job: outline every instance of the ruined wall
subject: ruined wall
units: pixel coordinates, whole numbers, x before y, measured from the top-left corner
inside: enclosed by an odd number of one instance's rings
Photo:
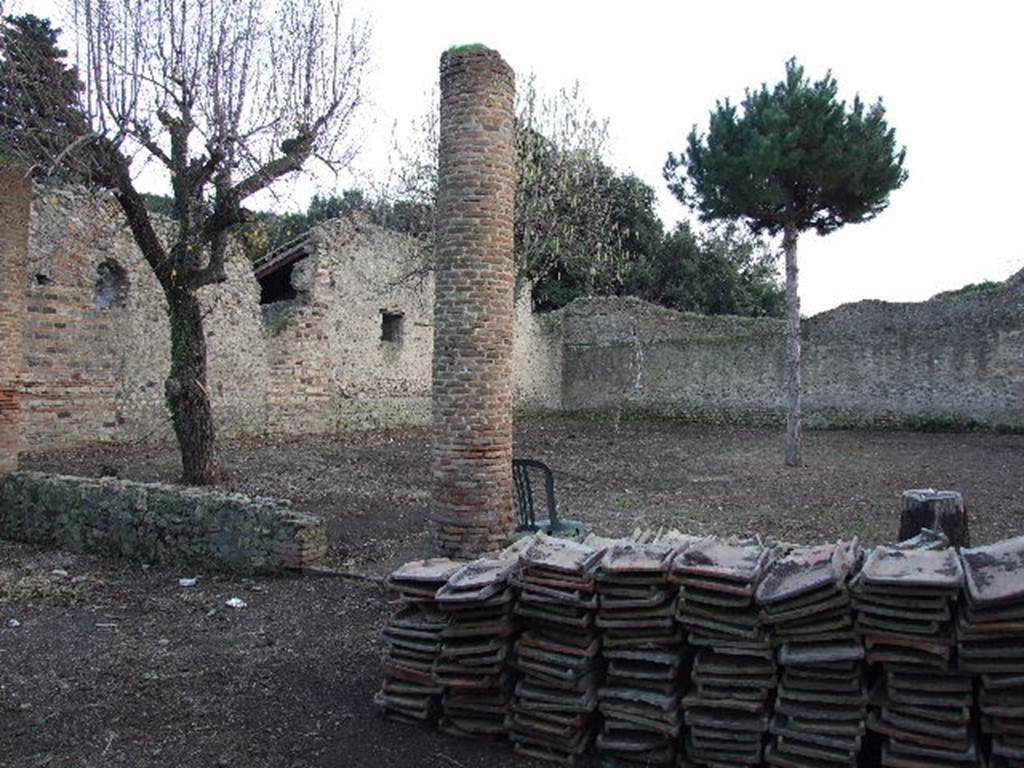
[[[209,383],[218,433],[225,436],[312,433],[429,423],[433,277],[424,267],[422,246],[414,239],[357,220],[339,219],[319,226],[311,236],[312,254],[294,267],[295,300],[260,308],[260,287],[247,260],[239,253],[227,261],[228,282],[202,289],[209,349]],[[163,395],[170,345],[163,292],[134,244],[113,198],[96,198],[82,190],[36,188],[32,210],[27,269],[12,284],[19,285],[29,307],[24,331],[25,361],[21,384],[24,414],[21,425],[23,450],[41,450],[99,441],[123,442],[173,439]],[[382,314],[401,315],[399,340],[382,341]]]
[[[228,260],[228,283],[203,289],[210,349],[210,387],[218,429],[224,435],[317,433],[429,423],[434,279],[421,243],[359,220],[339,219],[313,231],[310,255],[293,268],[296,299],[260,309],[260,288],[245,258]],[[17,286],[5,309],[24,301],[22,373],[0,380],[0,416],[10,414],[20,387],[20,450],[39,450],[102,441],[120,442],[172,439],[163,398],[163,381],[169,366],[169,338],[163,295],[126,231],[115,202],[74,190],[37,189],[31,211],[26,264],[0,287]],[[515,307],[514,400],[520,412],[636,410],[699,419],[752,422],[778,421],[784,413],[782,321],[690,315],[627,299],[581,300],[558,312],[538,316],[530,313],[528,291],[521,291]],[[804,321],[804,407],[808,425],[982,426],[1024,429],[1024,281],[1006,290],[905,304],[866,301],[840,307]],[[7,184],[0,237],[13,237],[7,210],[19,200]],[[401,317],[399,341],[382,339],[384,314]],[[17,340],[0,345],[0,354],[17,356]],[[0,317],[0,339],[12,328]]]
[[[268,573],[311,566],[322,558],[327,546],[326,524],[320,518],[294,511],[288,501],[248,496],[205,489],[142,483],[113,479],[88,479],[33,472],[15,472],[0,476],[0,537],[8,539],[152,562],[191,563],[232,571]]]
[[[271,372],[268,399],[268,428],[275,433],[329,432],[348,429],[378,428],[427,423],[430,417],[430,370],[432,350],[433,274],[424,268],[422,245],[412,238],[355,219],[335,219],[316,228],[311,237],[311,255],[296,264],[291,281],[298,298],[267,309],[268,356]],[[397,322],[396,337],[384,339],[384,315]]]
[[[339,219],[320,226],[311,234],[311,256],[296,264],[292,279],[298,298],[261,309],[259,285],[248,262],[239,255],[228,261],[228,283],[203,289],[209,347],[209,377],[215,417],[221,435],[322,432],[428,423],[430,416],[433,274],[425,268],[423,246],[413,239],[357,220]],[[32,215],[28,265],[20,282],[30,310],[24,333],[26,355],[22,433],[26,447],[37,450],[100,441],[168,440],[172,435],[163,399],[163,381],[169,366],[169,339],[163,294],[128,233],[114,201],[77,190],[37,189]],[[398,318],[398,338],[382,340],[383,314]]]
[[[1000,292],[938,298],[918,303],[858,302],[804,320],[803,389],[805,418],[809,426],[979,426],[1024,429],[1024,284]],[[564,340],[563,407],[568,410],[637,410],[712,421],[773,422],[784,417],[784,323],[777,320],[703,316],[674,312],[631,299],[579,301],[557,314]]]
[[[558,411],[562,404],[562,375],[564,338],[558,316],[553,314],[536,314],[532,312],[530,291],[522,288],[517,294],[515,304],[515,335],[513,349],[513,399],[518,413],[544,413]]]
[[[24,331],[23,411],[22,430],[25,448],[34,449],[74,445],[94,441],[126,441],[167,438],[172,434],[163,399],[163,382],[169,367],[169,334],[163,293],[127,231],[113,198],[98,198],[79,190],[38,189],[32,212],[28,268],[23,280],[28,312]],[[257,433],[264,431],[266,366],[261,344],[262,330],[258,312],[258,288],[247,263],[237,255],[228,261],[228,282],[203,289],[210,354],[209,384],[218,429],[224,434]]]

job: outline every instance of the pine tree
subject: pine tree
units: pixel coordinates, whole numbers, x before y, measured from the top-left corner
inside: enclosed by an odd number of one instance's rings
[[[795,58],[786,63],[786,79],[771,89],[748,90],[739,110],[727,100],[718,103],[711,115],[707,136],[692,129],[683,155],[670,154],[664,170],[671,190],[681,201],[697,208],[703,220],[744,219],[755,232],[781,233],[786,269],[787,328],[786,332],[787,406],[786,465],[800,465],[800,319],[797,260],[798,234],[813,229],[823,236],[847,224],[871,220],[889,205],[889,194],[906,181],[905,149],[897,148],[894,131],[888,127],[881,100],[866,108],[858,96],[850,107],[837,99],[837,83],[829,72],[821,81],[810,83]]]
[[[54,167],[54,160],[78,138],[87,133],[86,121],[77,104],[82,87],[76,68],[65,65],[66,52],[57,46],[57,39],[61,29],[53,29],[49,20],[27,14],[22,16],[6,16],[0,24],[0,136],[6,146],[0,146],[0,152],[34,164],[37,171]]]

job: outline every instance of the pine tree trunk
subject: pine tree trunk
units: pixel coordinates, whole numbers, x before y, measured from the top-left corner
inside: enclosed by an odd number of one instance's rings
[[[801,465],[801,392],[800,360],[801,356],[800,305],[798,289],[797,242],[798,233],[794,225],[787,224],[784,231],[783,246],[785,257],[787,318],[786,327],[786,384],[787,406],[787,426],[785,452],[785,465],[794,467]]]
[[[217,482],[220,473],[215,451],[215,432],[209,395],[207,388],[207,350],[201,307],[194,292],[176,287],[167,291],[168,307],[172,338],[171,369],[165,384],[166,399],[181,452],[184,483],[192,485],[207,485]]]

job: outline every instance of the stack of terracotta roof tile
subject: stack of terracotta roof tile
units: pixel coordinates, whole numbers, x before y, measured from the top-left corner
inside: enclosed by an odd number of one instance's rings
[[[441,633],[442,640],[440,654],[433,667],[434,681],[445,687],[442,703],[443,715],[440,724],[441,729],[456,735],[498,736],[506,733],[506,720],[511,697],[513,675],[508,662],[515,631],[512,592],[508,581],[516,565],[515,560],[497,559],[481,559],[465,565],[454,573],[436,595],[438,606],[448,615],[448,622]]]
[[[520,570],[515,580],[520,592],[515,608],[524,630],[515,645],[515,665],[522,675],[515,687],[510,723],[510,735],[517,753],[572,766],[592,742],[596,726],[594,715],[600,681],[600,635],[595,624],[597,601],[594,571],[603,551],[577,542],[537,535],[520,555]]]
[[[854,630],[852,602],[847,583],[862,553],[856,541],[811,547],[794,547],[770,565],[757,591],[763,621],[772,628],[773,640],[778,649],[778,661],[782,672],[770,728],[773,737],[765,758],[769,764],[792,768],[826,768],[856,765],[867,718],[867,692],[864,681],[864,648]]]
[[[698,649],[691,676],[692,687],[683,700],[685,724],[689,726],[685,742],[686,758],[681,765],[726,766],[752,766],[761,764],[764,738],[768,727],[772,694],[776,685],[776,669],[770,641],[754,601],[754,593],[769,559],[770,549],[757,540],[726,540],[710,537],[692,543],[678,554],[672,564],[671,579],[681,585],[677,613],[678,622],[689,631],[689,642]]]
[[[973,679],[957,668],[954,655],[955,639],[953,614],[964,578],[959,556],[952,550],[927,550],[893,547],[876,547],[868,557],[854,587],[858,632],[864,636],[868,661],[881,663],[882,679],[873,694],[868,728],[885,736],[881,764],[893,768],[978,766],[980,756],[971,718]]]
[[[668,582],[668,570],[681,545],[677,543],[628,543],[616,543],[606,550],[596,574],[599,603],[596,625],[603,630],[602,655],[607,665],[604,683],[598,693],[600,710],[604,719],[603,729],[597,740],[597,747],[606,759],[624,765],[669,765],[674,763],[683,723],[681,701],[686,661],[684,632],[675,622],[677,587]]]
[[[1018,537],[987,546],[961,550],[961,556],[966,578],[966,600],[961,607],[958,624],[958,653],[961,669],[974,673],[981,678],[978,698],[981,714],[981,731],[991,738],[992,768],[1021,768],[1024,764],[1024,537]]]
[[[442,649],[442,633],[447,624],[447,616],[438,608],[436,593],[459,568],[463,563],[446,559],[433,559],[408,563],[392,573],[387,582],[388,587],[399,594],[398,609],[385,626],[384,633],[387,645],[384,661],[385,677],[382,690],[375,696],[375,703],[386,717],[402,721],[434,723],[439,713],[443,686],[435,681],[433,671]]]

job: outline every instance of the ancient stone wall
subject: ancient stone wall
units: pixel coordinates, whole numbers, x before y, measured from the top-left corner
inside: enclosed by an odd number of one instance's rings
[[[310,234],[311,255],[295,265],[292,275],[296,299],[261,308],[260,287],[248,261],[239,253],[227,260],[228,282],[203,289],[209,354],[209,382],[218,434],[225,436],[305,433],[429,423],[433,278],[418,240],[359,221],[340,219],[320,226]],[[22,450],[41,450],[97,442],[155,441],[173,439],[163,394],[170,346],[163,292],[131,239],[115,201],[72,189],[36,188],[27,263],[7,285],[18,286],[29,307],[24,328]],[[398,332],[386,342],[382,337],[385,314]]]
[[[518,413],[535,414],[556,412],[561,408],[562,400],[563,334],[557,315],[532,313],[530,291],[524,287],[517,294],[515,304],[515,337],[513,351],[513,380],[514,402]]]
[[[112,197],[95,197],[80,190],[38,189],[32,216],[28,268],[22,278],[28,311],[24,334],[25,355],[22,432],[26,449],[67,446],[96,441],[125,441],[167,439],[172,434],[164,402],[164,380],[169,369],[169,335],[164,294],[134,244]],[[265,393],[266,368],[258,306],[258,287],[247,262],[239,254],[228,260],[228,282],[202,290],[210,355],[209,383],[218,430],[227,435],[262,433],[265,428]]]
[[[192,563],[226,570],[264,573],[315,565],[327,550],[326,526],[322,519],[292,510],[289,502],[200,489],[108,479],[87,479],[32,472],[15,472],[0,476],[0,538],[39,544],[55,544],[65,549],[125,557],[150,562]]]
[[[426,268],[424,247],[412,238],[376,227],[360,220],[337,219],[315,228],[309,242],[310,255],[295,264],[291,280],[297,298],[266,309],[270,374],[267,402],[269,431],[276,433],[329,432],[350,429],[378,428],[427,423],[430,417],[430,370],[432,350],[433,274]]]
[[[1024,286],[1018,283],[1000,292],[938,297],[921,303],[858,302],[814,316],[804,322],[803,388],[805,421],[809,426],[867,426],[1024,428]],[[629,299],[578,301],[551,319],[563,335],[563,408],[572,411],[632,410],[714,421],[749,422],[780,421],[784,414],[783,321],[701,316],[671,311]]]
[[[210,353],[210,387],[218,429],[223,436],[314,433],[430,423],[434,277],[422,243],[359,220],[339,219],[311,232],[309,256],[296,263],[290,277],[296,298],[261,308],[259,284],[241,254],[228,261],[228,283],[203,289]],[[173,439],[162,394],[169,363],[169,339],[163,294],[128,234],[115,201],[75,190],[35,189],[25,261],[12,278],[0,280],[0,290],[21,289],[2,298],[0,362],[0,461],[14,433],[13,406],[19,400],[20,450],[66,447],[97,441],[124,442]],[[754,423],[781,420],[784,413],[782,323],[777,320],[702,316],[675,312],[631,299],[586,300],[545,316],[530,313],[528,291],[522,289],[516,301],[512,396],[520,412],[597,411],[660,413],[687,418]],[[1005,290],[905,304],[866,301],[837,308],[804,321],[804,412],[808,425],[1024,428],[1024,282],[1015,280]],[[3,270],[16,266],[17,221],[27,215],[27,186],[18,197],[16,179],[6,181],[2,205]],[[23,331],[10,340],[12,311],[25,306]],[[6,359],[22,358],[20,376]]]

